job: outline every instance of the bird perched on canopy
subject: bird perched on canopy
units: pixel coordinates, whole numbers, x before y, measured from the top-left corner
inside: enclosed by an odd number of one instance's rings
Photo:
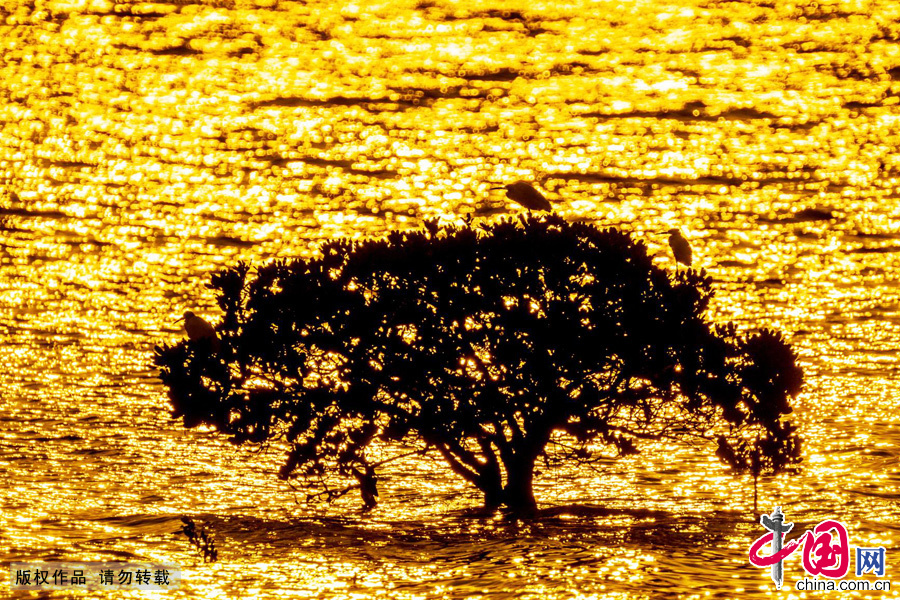
[[[213,326],[203,318],[196,315],[191,311],[185,311],[184,316],[178,320],[184,319],[184,328],[190,341],[195,341],[207,339],[211,341],[211,346],[214,351],[218,351],[219,347],[219,339]]]
[[[522,180],[500,187],[489,188],[493,190],[505,189],[507,197],[529,210],[535,210],[552,211],[552,204],[535,188],[530,184]]]
[[[688,241],[677,228],[668,230],[669,236],[669,243],[676,261],[687,266],[692,265],[692,251]]]

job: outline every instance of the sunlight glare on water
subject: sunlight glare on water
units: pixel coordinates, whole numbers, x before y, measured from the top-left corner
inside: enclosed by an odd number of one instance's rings
[[[731,476],[707,449],[648,443],[645,453],[598,466],[540,473],[535,489],[541,506],[598,505],[610,514],[568,512],[536,522],[471,517],[481,498],[434,459],[417,457],[393,465],[383,480],[380,506],[363,516],[356,497],[313,508],[274,476],[283,454],[234,448],[210,431],[188,430],[168,418],[167,400],[152,363],[153,345],[181,339],[177,318],[188,308],[213,321],[217,314],[208,276],[227,265],[314,254],[320,241],[344,236],[358,239],[422,225],[425,218],[493,220],[522,211],[494,187],[520,179],[536,183],[566,219],[621,227],[648,243],[660,263],[674,269],[663,231],[680,227],[715,283],[714,316],[750,328],[772,326],[785,332],[801,356],[807,383],[795,406],[807,457],[801,473],[761,481],[760,511],[782,506],[798,531],[831,517],[849,525],[852,544],[888,547],[888,575],[898,536],[898,383],[900,212],[900,5],[886,0],[819,2],[451,2],[443,0],[349,3],[229,0],[141,3],[0,0],[0,243],[0,419],[0,528],[7,539],[5,560],[153,560],[184,565],[183,586],[165,597],[515,597],[519,598],[770,597],[777,595],[766,573],[747,564],[747,547],[762,531],[753,513],[752,481]],[[192,516],[213,534],[220,562],[205,565],[178,531],[182,514]],[[803,574],[796,555],[785,564],[787,586]]]

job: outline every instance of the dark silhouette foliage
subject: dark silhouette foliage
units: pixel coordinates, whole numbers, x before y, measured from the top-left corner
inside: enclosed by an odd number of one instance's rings
[[[237,444],[283,440],[290,449],[279,476],[314,484],[333,472],[354,481],[368,507],[377,501],[377,466],[366,454],[373,444],[419,444],[423,451],[434,452],[484,494],[486,506],[528,511],[535,507],[532,485],[536,460],[544,454],[587,462],[603,444],[625,454],[638,452],[641,440],[680,439],[714,441],[719,457],[738,470],[779,471],[799,461],[799,440],[785,416],[790,412],[789,399],[800,391],[803,379],[794,354],[779,332],[744,333],[731,324],[711,324],[704,316],[712,294],[710,277],[691,269],[672,274],[652,264],[645,245],[619,230],[568,222],[552,214],[480,226],[442,226],[430,221],[422,232],[394,232],[384,240],[327,242],[320,258],[277,262],[253,271],[244,263],[212,277],[224,318],[217,328],[222,348],[215,353],[206,339],[157,348],[157,361],[175,411],[187,427],[211,424]],[[325,487],[325,495],[333,497],[346,493]]]
[[[202,527],[198,529],[195,522],[189,517],[181,517],[182,524],[181,532],[185,534],[191,544],[199,550],[205,562],[217,562],[218,553],[213,540]]]

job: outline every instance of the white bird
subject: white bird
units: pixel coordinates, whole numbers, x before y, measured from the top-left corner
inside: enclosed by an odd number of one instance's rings
[[[517,182],[500,187],[489,188],[493,190],[505,189],[507,197],[529,210],[535,210],[552,211],[552,204],[536,189],[530,184],[524,181],[515,181]]]
[[[687,266],[692,265],[692,251],[688,241],[677,228],[668,230],[669,236],[669,243],[676,261]]]
[[[190,311],[186,311],[180,320],[184,319],[184,328],[190,341],[194,341],[206,339],[211,340],[212,349],[216,352],[219,348],[219,339],[214,327],[204,319],[196,315]]]

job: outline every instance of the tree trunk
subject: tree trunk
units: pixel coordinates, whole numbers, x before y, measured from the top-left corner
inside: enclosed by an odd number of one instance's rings
[[[484,496],[484,509],[488,511],[492,511],[498,508],[504,504],[504,492],[502,486],[498,484],[496,485],[491,485],[479,486]]]
[[[507,483],[503,490],[503,504],[512,511],[518,513],[534,513],[537,508],[533,490],[534,469],[536,457],[532,457],[532,452],[518,458],[511,464],[507,466]]]

